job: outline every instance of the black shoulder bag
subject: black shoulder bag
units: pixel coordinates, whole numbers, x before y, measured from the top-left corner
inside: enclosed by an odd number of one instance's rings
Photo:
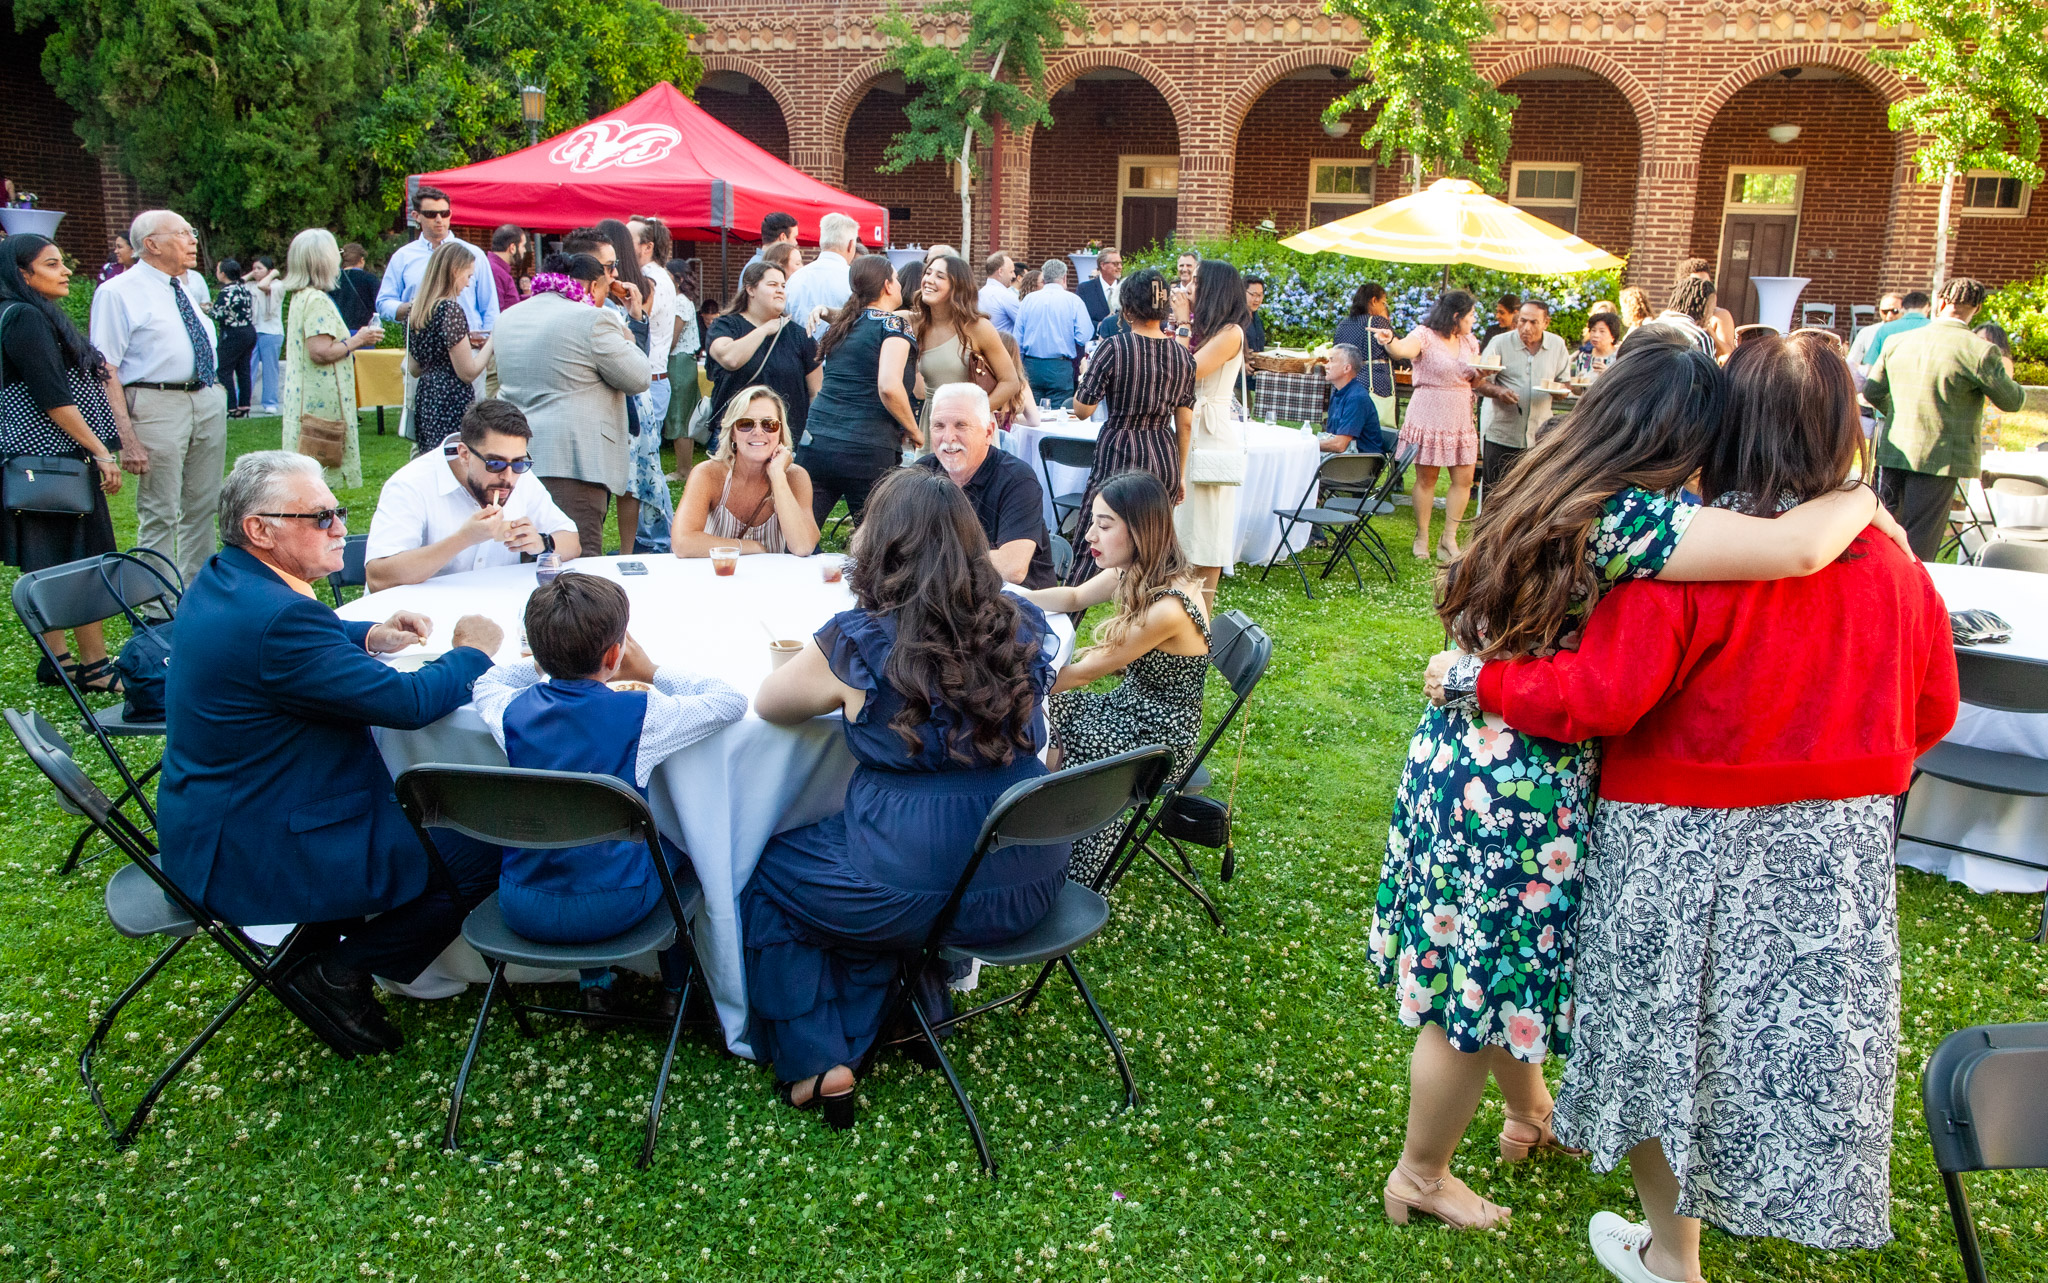
[[[0,506],[8,511],[83,516],[95,511],[98,476],[95,465],[82,459],[53,455],[9,454],[0,468]],[[7,407],[4,360],[0,360],[0,439],[26,440],[30,424],[8,421],[23,413],[40,413],[31,400],[25,411],[19,404]],[[12,302],[0,312],[0,338],[4,338],[6,324],[24,305]]]

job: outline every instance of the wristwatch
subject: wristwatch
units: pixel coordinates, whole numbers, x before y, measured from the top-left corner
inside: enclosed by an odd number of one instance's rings
[[[543,554],[555,552],[555,542],[551,533],[542,533],[540,537],[543,547]]]

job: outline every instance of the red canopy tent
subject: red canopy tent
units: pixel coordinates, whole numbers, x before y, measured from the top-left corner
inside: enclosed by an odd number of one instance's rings
[[[761,218],[778,210],[797,217],[799,239],[817,245],[821,217],[838,211],[858,220],[862,241],[872,246],[887,245],[887,209],[832,187],[783,162],[724,125],[665,81],[617,109],[537,145],[469,166],[414,177],[411,186],[432,185],[449,193],[458,224],[474,226],[513,224],[537,230],[563,230],[636,214],[660,215],[675,238],[692,240],[757,239]]]

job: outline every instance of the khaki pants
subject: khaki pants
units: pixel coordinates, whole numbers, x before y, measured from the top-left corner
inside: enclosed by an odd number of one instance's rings
[[[141,474],[137,491],[138,543],[171,557],[189,586],[216,549],[217,506],[224,475],[226,448],[225,392],[218,385],[190,393],[146,388],[127,388],[124,395],[136,434],[149,454],[148,472]]]

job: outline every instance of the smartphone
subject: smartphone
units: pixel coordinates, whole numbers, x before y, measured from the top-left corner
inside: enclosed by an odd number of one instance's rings
[[[617,562],[617,569],[621,575],[634,576],[647,574],[647,568],[646,563],[636,560]]]

